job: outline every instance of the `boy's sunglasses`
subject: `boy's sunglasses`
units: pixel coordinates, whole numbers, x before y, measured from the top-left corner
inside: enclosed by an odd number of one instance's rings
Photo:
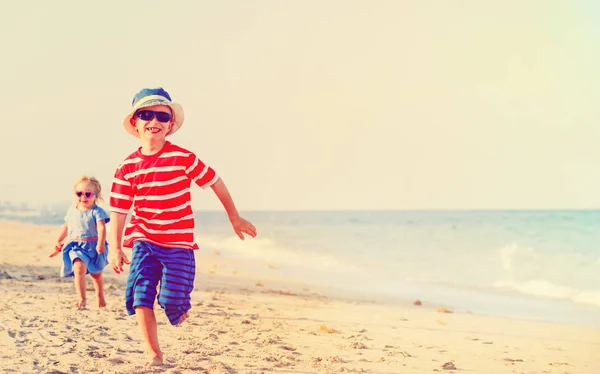
[[[76,191],[75,194],[77,197],[81,197],[84,196],[87,198],[91,198],[92,196],[96,196],[96,192],[86,191]]]
[[[172,117],[170,113],[162,112],[147,110],[141,110],[136,113],[136,116],[140,119],[144,121],[150,121],[154,119],[156,117],[157,120],[162,123],[166,123],[170,121]]]

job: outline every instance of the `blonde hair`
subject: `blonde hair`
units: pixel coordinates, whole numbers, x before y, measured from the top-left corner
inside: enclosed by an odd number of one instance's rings
[[[84,175],[82,175],[76,180],[74,184],[74,189],[79,184],[83,182],[87,182],[87,183],[92,185],[93,189],[96,194],[96,200],[103,201],[102,195],[101,192],[101,185],[98,179],[92,176]]]

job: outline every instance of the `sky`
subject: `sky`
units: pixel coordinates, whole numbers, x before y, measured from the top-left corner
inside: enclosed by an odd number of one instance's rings
[[[141,144],[122,129],[121,121],[131,108],[132,96],[143,87],[164,87],[185,110],[184,126],[168,140],[192,151],[217,171],[227,185],[239,210],[470,209],[597,209],[600,205],[600,68],[600,6],[591,1],[431,1],[275,0],[171,1],[10,1],[0,2],[0,110],[0,200],[37,205],[71,200],[74,179],[83,173],[98,176],[107,196],[115,168]],[[193,191],[194,207],[201,209],[221,209],[220,203],[210,189]]]

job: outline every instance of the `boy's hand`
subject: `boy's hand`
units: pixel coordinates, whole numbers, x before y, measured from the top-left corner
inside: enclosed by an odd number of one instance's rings
[[[235,232],[241,240],[244,240],[245,238],[243,234],[244,233],[254,238],[257,234],[256,228],[248,221],[241,217],[238,216],[234,217],[230,217],[230,221]]]
[[[63,245],[61,243],[57,242],[55,245],[55,251],[49,255],[50,259],[52,257],[54,257],[59,254],[62,250]]]
[[[115,249],[115,254],[111,261],[111,266],[115,272],[115,273],[119,274],[123,272],[123,268],[124,264],[130,264],[130,262],[127,257],[123,252],[121,249]]]
[[[97,253],[100,254],[105,252],[106,250],[105,244],[103,243],[98,243],[96,249]]]

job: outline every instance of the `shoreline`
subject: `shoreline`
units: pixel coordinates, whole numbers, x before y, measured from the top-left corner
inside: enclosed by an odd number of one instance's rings
[[[534,316],[525,316],[521,313],[510,314],[493,308],[489,310],[477,310],[475,302],[462,300],[454,303],[450,300],[443,301],[443,297],[417,295],[410,297],[405,295],[376,292],[370,293],[358,290],[288,278],[279,273],[286,269],[254,258],[236,258],[232,252],[224,256],[217,252],[211,253],[207,250],[201,249],[195,252],[197,267],[195,290],[201,289],[206,291],[217,284],[224,289],[234,290],[241,287],[251,289],[256,287],[256,283],[270,283],[272,287],[305,296],[309,295],[353,303],[369,303],[392,307],[412,307],[415,301],[419,300],[423,309],[435,310],[441,308],[451,310],[455,313],[529,321],[581,327],[600,328],[600,308],[587,304],[580,304],[563,299],[521,294],[517,292],[496,290],[492,296],[525,303],[548,309],[563,306],[571,311],[580,310],[599,317],[592,322],[586,314],[587,319],[577,319],[577,323],[571,319]],[[34,227],[47,231],[57,230],[59,225],[30,223],[18,220],[0,219],[0,228],[4,225],[20,225]],[[117,280],[122,277],[123,287],[126,278],[115,274],[108,266],[104,271],[105,276],[115,276]],[[430,287],[440,287],[436,284],[415,284],[414,287],[424,289]],[[489,295],[474,289],[469,289],[467,292]],[[124,249],[127,256],[131,259],[131,249]],[[453,289],[449,292],[465,291],[461,289]],[[250,267],[253,271],[239,270]],[[437,290],[437,296],[441,295],[442,291]],[[255,271],[261,267],[263,271]]]
[[[214,253],[198,253],[196,287],[192,295],[190,318],[182,327],[170,327],[161,308],[156,308],[160,340],[165,354],[166,366],[146,370],[141,365],[145,358],[143,341],[133,316],[128,316],[124,307],[124,286],[126,275],[116,275],[109,267],[104,271],[107,308],[98,310],[88,277],[88,307],[83,310],[73,309],[75,295],[72,278],[59,278],[60,260],[48,258],[56,231],[54,227],[5,221],[0,221],[0,310],[4,318],[0,322],[0,371],[36,373],[137,373],[141,371],[161,373],[263,373],[271,371],[309,373],[364,372],[379,373],[470,372],[491,374],[516,373],[600,373],[600,329],[569,325],[438,310],[438,306],[425,302],[419,307],[407,299],[398,305],[391,305],[381,300],[360,300],[355,293],[341,294],[325,287],[287,281],[276,272],[267,276],[239,270],[244,260],[224,258]]]
[[[227,258],[227,262],[243,262],[242,267],[257,278],[279,275],[283,281],[291,283],[315,283],[310,286],[326,290],[329,296],[343,295],[347,298],[353,298],[365,301],[373,300],[393,305],[404,305],[406,301],[420,300],[437,306],[452,307],[457,311],[468,312],[483,315],[514,318],[593,327],[600,327],[600,301],[590,299],[594,292],[585,291],[585,287],[578,287],[580,294],[587,294],[587,301],[575,296],[565,295],[565,291],[552,289],[558,296],[551,294],[546,290],[522,291],[489,283],[494,279],[503,283],[505,278],[500,276],[480,281],[474,278],[469,281],[451,282],[453,275],[449,273],[441,277],[449,282],[430,282],[407,279],[403,279],[399,273],[392,282],[378,274],[376,269],[361,268],[355,269],[364,272],[358,276],[350,268],[338,268],[340,279],[336,279],[327,269],[316,267],[312,269],[311,264],[319,265],[317,257],[305,262],[300,259],[296,262],[283,258],[275,258],[281,254],[269,247],[268,238],[263,252],[262,241],[241,244],[236,238],[226,239],[219,222],[208,229],[197,227],[198,242],[202,248],[195,254],[200,257],[215,250],[222,251],[221,257]],[[325,259],[344,258],[343,251],[339,251],[340,246],[323,250]],[[27,218],[7,221],[29,223]],[[56,222],[34,224],[54,226]],[[43,216],[39,221],[45,221],[51,218]],[[271,258],[268,263],[264,257],[265,254]],[[560,287],[555,285],[551,284],[547,287]],[[203,258],[213,261],[209,256]],[[220,233],[213,237],[213,232]],[[307,251],[309,257],[314,255]]]

